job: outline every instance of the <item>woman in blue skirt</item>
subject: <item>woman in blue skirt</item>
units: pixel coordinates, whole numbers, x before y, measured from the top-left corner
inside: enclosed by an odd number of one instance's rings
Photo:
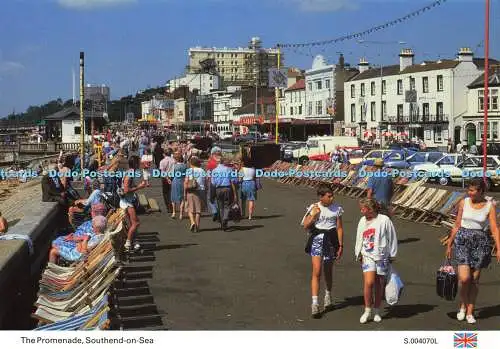
[[[179,220],[183,220],[184,202],[184,181],[186,174],[187,166],[183,162],[182,155],[178,152],[176,152],[173,157],[176,162],[174,166],[174,177],[172,181],[171,188],[172,216],[170,217],[175,218],[176,214],[176,207],[180,208],[179,209]]]

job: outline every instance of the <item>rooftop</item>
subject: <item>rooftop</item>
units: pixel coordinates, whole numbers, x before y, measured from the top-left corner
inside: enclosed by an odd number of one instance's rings
[[[289,91],[305,89],[305,80],[303,79],[301,79],[284,91]]]

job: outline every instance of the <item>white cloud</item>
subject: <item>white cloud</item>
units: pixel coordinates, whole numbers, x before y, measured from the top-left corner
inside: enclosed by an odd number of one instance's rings
[[[138,0],[57,0],[60,6],[72,9],[79,9],[77,10],[86,9],[92,9],[96,8],[113,6],[134,3]]]
[[[290,0],[298,6],[301,11],[310,12],[331,12],[343,10],[354,10],[358,8],[357,4],[352,0]]]
[[[0,60],[0,75],[8,75],[16,73],[24,69],[25,68],[22,64],[18,62],[8,61],[4,61]]]

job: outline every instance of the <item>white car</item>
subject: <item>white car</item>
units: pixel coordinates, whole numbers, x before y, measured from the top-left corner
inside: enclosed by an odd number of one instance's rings
[[[446,154],[434,163],[425,163],[416,165],[411,168],[414,172],[418,174],[420,178],[426,176],[429,180],[433,181],[437,181],[444,182],[444,178],[443,173],[447,172],[451,173],[457,165],[464,161],[468,157],[465,157],[461,154]]]
[[[468,180],[474,178],[483,178],[483,156],[470,156],[462,162],[450,169],[450,177],[441,179],[439,184],[445,185],[452,183],[458,184],[463,182],[464,180]],[[496,175],[496,171],[500,166],[500,160],[498,156],[491,155],[487,155],[486,169],[487,183],[487,190],[489,190],[495,183],[490,179]]]
[[[222,131],[224,132],[220,132],[219,135],[220,140],[231,140],[233,137],[233,133],[230,131]]]

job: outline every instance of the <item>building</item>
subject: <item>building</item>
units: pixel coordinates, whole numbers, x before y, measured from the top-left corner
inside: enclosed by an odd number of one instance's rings
[[[46,138],[50,140],[65,143],[79,143],[81,135],[80,114],[79,106],[72,106],[51,115],[45,117],[46,125]],[[91,120],[94,122],[95,132],[100,134],[104,129],[104,125],[108,122],[102,115],[98,116],[92,116],[92,113],[88,111],[84,111],[85,125],[85,141],[89,141],[91,132]]]
[[[190,129],[204,131],[209,130],[213,115],[213,95],[198,95],[192,94],[188,100],[189,104],[189,112],[188,116],[185,121],[185,126]]]
[[[378,139],[382,139],[382,134],[385,130],[393,133],[408,134],[411,139],[422,139],[429,147],[446,147],[449,138],[455,139],[452,131],[455,123],[460,121],[456,118],[467,111],[467,86],[479,76],[484,68],[484,59],[474,58],[471,49],[461,48],[456,59],[446,59],[434,61],[425,61],[419,64],[414,63],[414,52],[410,49],[402,49],[399,64],[387,66],[371,68],[365,58],[361,59],[358,68],[360,72],[344,84],[344,100],[347,122],[345,134],[362,136],[368,131]]]
[[[189,105],[186,99],[187,98],[177,98],[174,102],[174,110],[172,122],[173,126],[178,127],[184,124],[189,116],[189,111],[188,107]]]
[[[467,111],[461,116],[454,129],[455,139],[461,140],[462,144],[470,146],[474,144],[480,146],[483,139],[484,115],[484,73],[468,86],[467,97]],[[499,91],[500,89],[500,73],[498,66],[490,69],[489,75],[488,108],[488,132],[487,143],[500,143],[499,131],[500,121]]]
[[[165,126],[171,126],[172,122],[174,107],[174,100],[165,96],[157,95],[150,100],[142,102],[141,105],[141,120],[155,120]]]
[[[241,87],[228,87],[226,90],[213,92],[213,121],[212,130],[216,132],[233,131],[232,124],[235,119],[234,112],[238,109],[242,107],[242,96]]]
[[[220,89],[220,77],[215,74],[201,73],[203,74],[195,73],[187,73],[184,77],[172,79],[167,82],[167,86],[169,90],[174,90],[180,87],[187,86],[190,92],[197,91],[201,89],[201,94],[204,95],[209,94],[211,91]]]
[[[262,43],[259,37],[254,37],[246,48],[241,47],[237,48],[217,48],[195,47],[189,49],[189,64],[187,68],[188,73],[192,74],[200,72],[202,68],[200,63],[209,60],[213,60],[216,65],[215,69],[222,79],[222,88],[229,86],[255,86],[256,84],[262,87],[268,87],[268,72],[270,68],[278,66],[278,50],[262,48]],[[280,59],[281,63],[280,66],[283,66],[284,58],[282,53]]]
[[[110,100],[110,88],[107,86],[103,84],[104,85],[95,85],[87,84],[84,88],[84,96],[86,100],[92,100],[96,101],[103,100],[107,102],[111,101]]]
[[[281,115],[286,116],[290,118],[297,118],[301,119],[305,118],[306,113],[305,112],[306,93],[305,90],[305,80],[303,79],[297,82],[285,90],[284,93],[283,104],[280,109],[282,110]]]

